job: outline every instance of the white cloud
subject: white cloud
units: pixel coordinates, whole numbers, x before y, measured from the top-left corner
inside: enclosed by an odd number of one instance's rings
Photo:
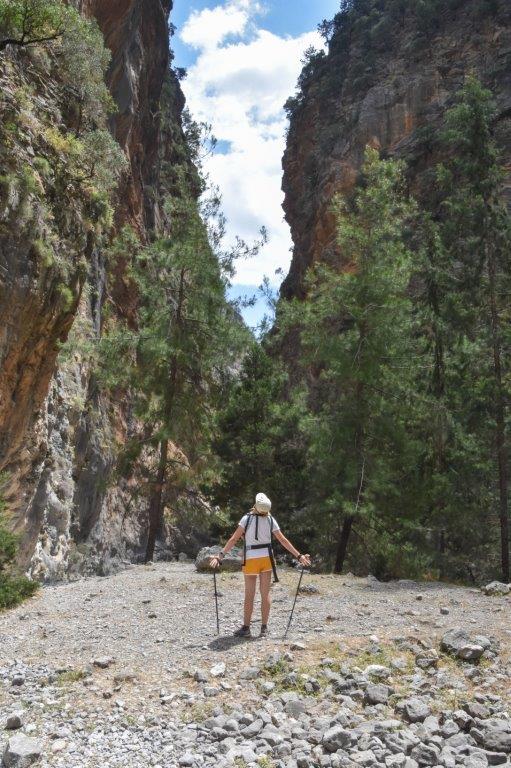
[[[289,266],[291,242],[288,228],[283,219],[281,183],[281,160],[285,145],[286,120],[282,104],[293,94],[305,49],[312,45],[319,47],[323,44],[318,33],[310,32],[295,38],[278,36],[260,26],[261,4],[252,0],[230,0],[214,8],[192,13],[181,33],[182,41],[198,49],[196,63],[190,67],[184,85],[189,107],[196,119],[211,123],[214,135],[228,150],[223,154],[217,153],[208,159],[206,168],[213,182],[219,186],[223,196],[224,210],[229,222],[228,234],[232,239],[236,234],[249,241],[256,239],[261,225],[269,230],[270,241],[257,258],[238,264],[236,282],[243,284],[259,284],[265,274],[276,284],[280,281],[274,274],[279,267],[286,272]]]
[[[239,35],[244,34],[252,16],[263,11],[260,4],[251,0],[232,0],[211,9],[207,8],[200,11],[193,11],[186,22],[181,32],[181,39],[187,44],[197,49],[212,48],[220,44],[231,35]]]

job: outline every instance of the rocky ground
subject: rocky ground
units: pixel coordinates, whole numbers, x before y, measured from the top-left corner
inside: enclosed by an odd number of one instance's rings
[[[287,570],[273,590],[272,637],[237,642],[228,635],[239,622],[242,596],[240,574],[220,575],[221,635],[216,636],[212,578],[183,563],[133,567],[117,575],[44,588],[33,600],[0,618],[0,735],[4,766],[54,768],[170,768],[177,766],[288,768],[379,766],[414,768],[421,766],[464,766],[511,765],[511,628],[509,624],[510,596],[486,596],[481,591],[452,586],[406,582],[382,584],[371,578],[306,576],[289,639],[282,639],[298,574]]]

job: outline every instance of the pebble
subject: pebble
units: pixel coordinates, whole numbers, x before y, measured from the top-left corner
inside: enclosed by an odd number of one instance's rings
[[[7,716],[5,724],[5,730],[16,730],[22,728],[23,724],[21,715],[17,713],[12,714]]]

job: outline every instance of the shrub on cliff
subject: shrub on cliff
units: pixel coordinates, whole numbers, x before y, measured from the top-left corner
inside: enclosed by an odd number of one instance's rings
[[[11,45],[21,47],[55,40],[62,35],[66,20],[66,16],[69,11],[61,2],[54,0],[0,0],[0,51]]]
[[[28,241],[36,272],[48,280],[49,273],[64,288],[62,310],[69,311],[77,299],[84,277],[88,253],[109,234],[113,218],[114,191],[126,165],[124,153],[109,132],[107,123],[114,105],[105,83],[105,74],[111,57],[97,23],[84,17],[74,8],[59,0],[0,0],[0,88],[4,97],[0,105],[0,212],[4,225],[0,236],[20,238]]]
[[[15,575],[12,571],[12,566],[17,550],[17,537],[8,530],[5,524],[5,514],[6,504],[0,492],[0,611],[14,606],[33,594],[38,589],[38,584],[22,576]],[[6,479],[0,477],[0,485]]]

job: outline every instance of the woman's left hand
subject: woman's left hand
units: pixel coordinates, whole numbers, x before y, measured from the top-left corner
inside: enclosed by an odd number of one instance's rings
[[[306,555],[301,555],[299,559],[299,563],[304,567],[310,567],[311,563],[311,558],[309,554],[304,554]]]
[[[216,569],[220,566],[221,562],[221,560],[219,557],[215,557],[215,556],[210,559],[210,566],[212,569]]]

